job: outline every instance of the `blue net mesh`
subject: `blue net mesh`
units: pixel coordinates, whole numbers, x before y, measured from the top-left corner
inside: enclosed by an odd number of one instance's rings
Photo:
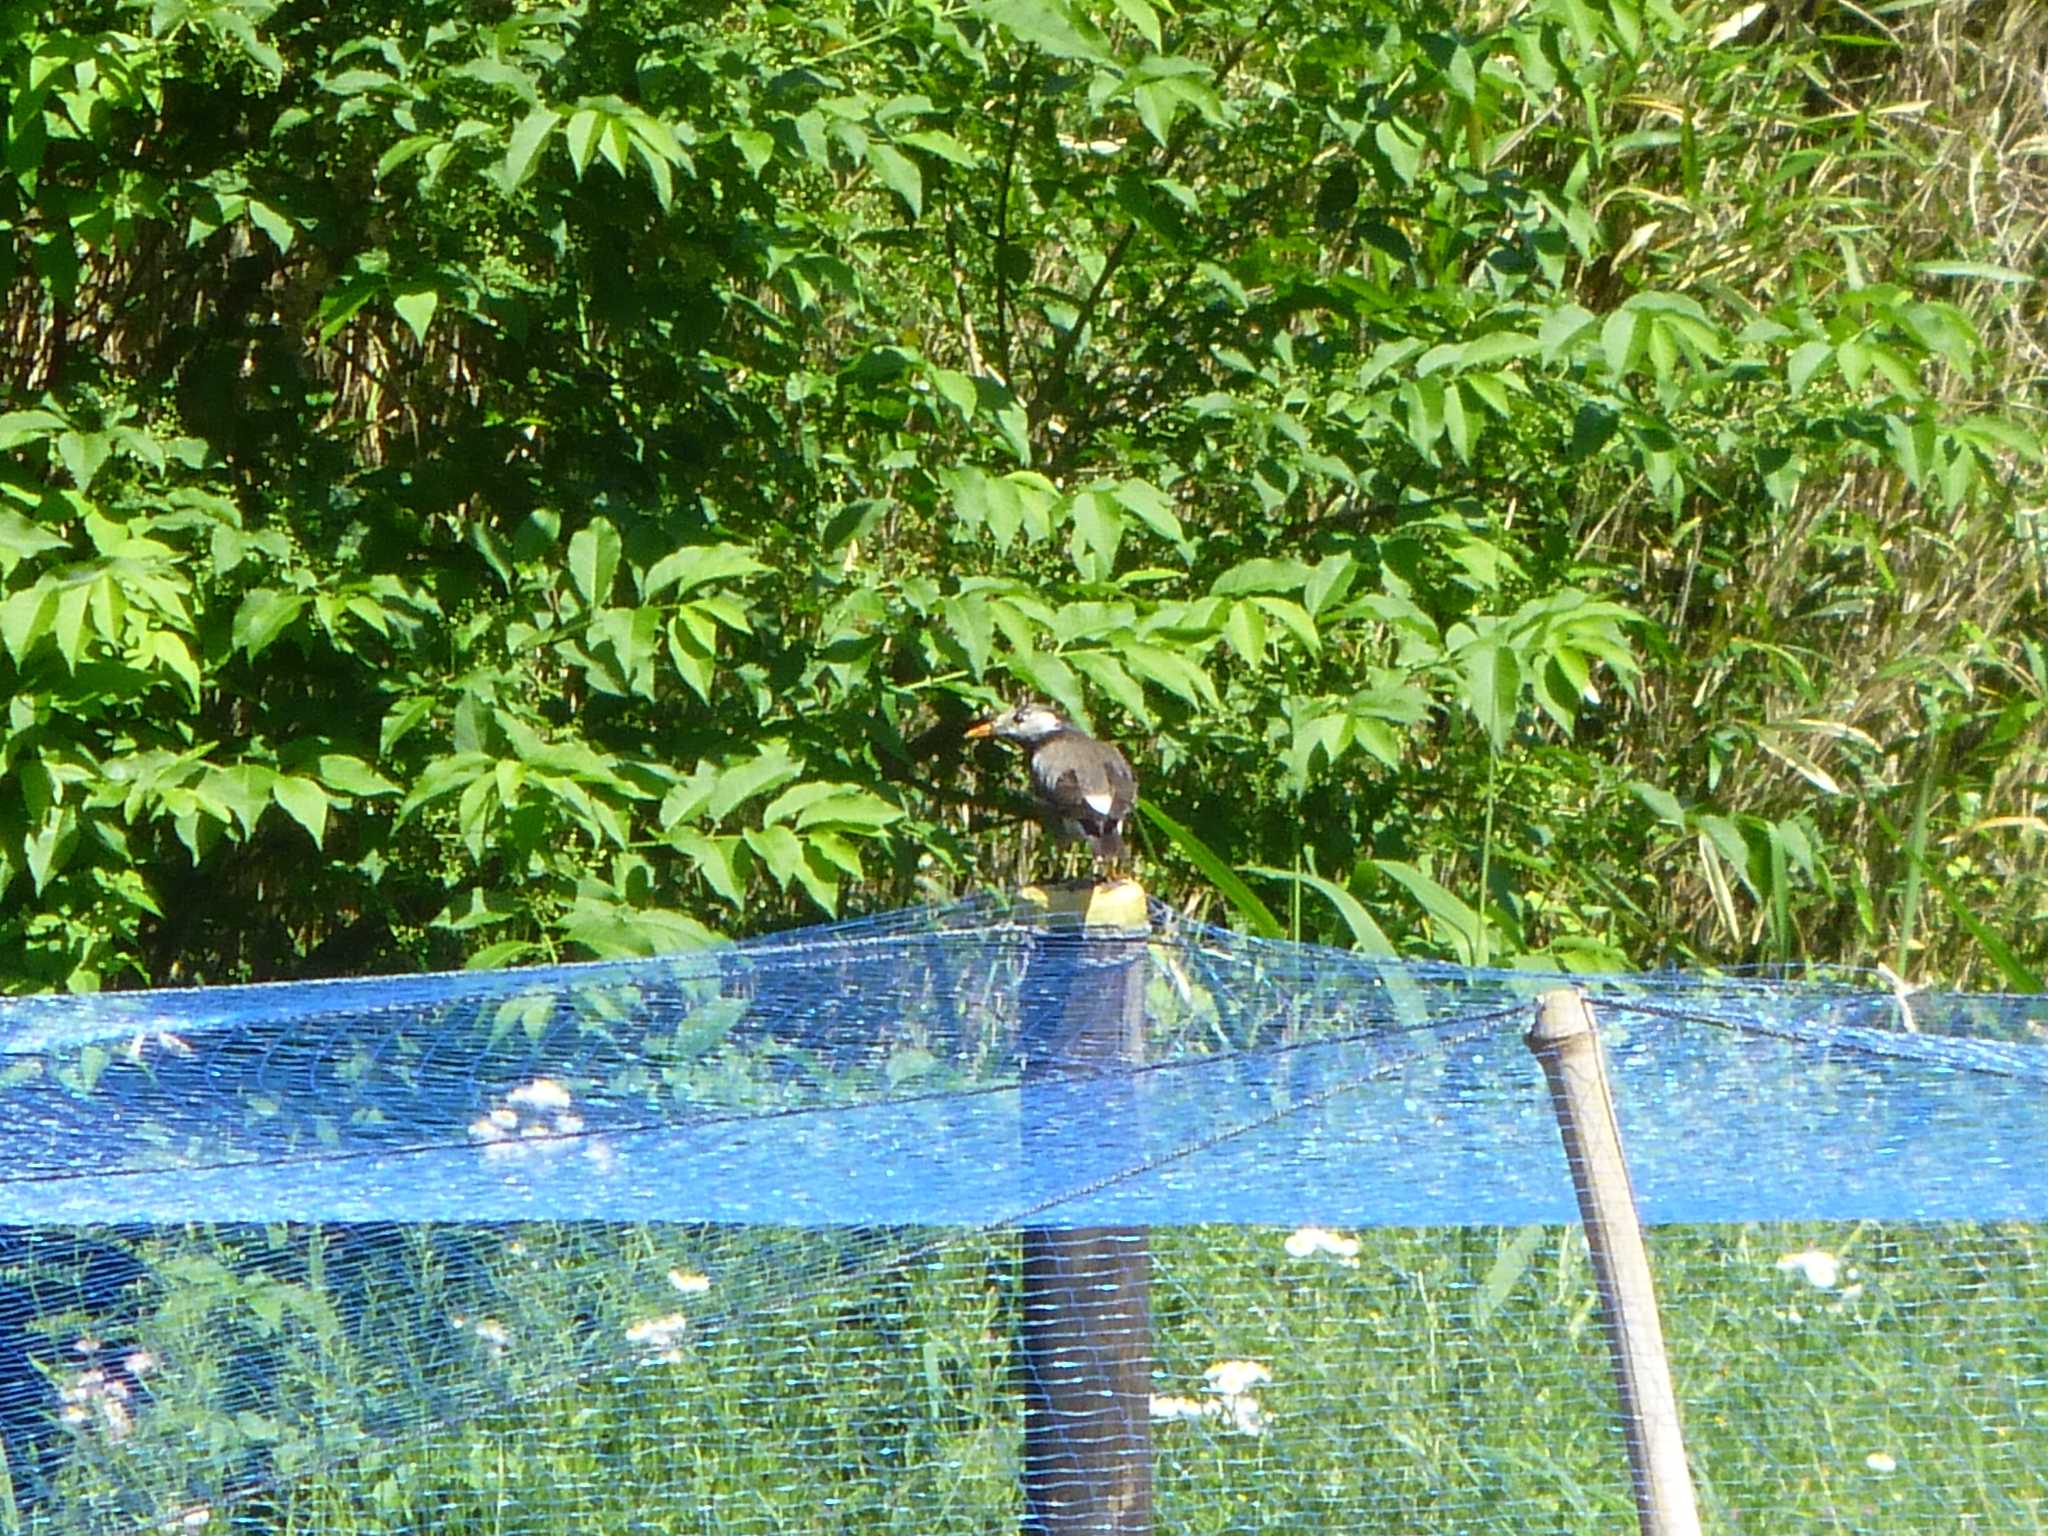
[[[1604,1529],[1628,1517],[1628,1485],[1569,1175],[1540,1071],[1520,1038],[1553,975],[1404,964],[1240,936],[1153,910],[1147,931],[1049,930],[1032,910],[989,898],[637,963],[0,1003],[0,1427],[6,1438],[0,1529],[500,1530],[1083,1529],[1096,1482],[1164,1528]],[[2048,1524],[2048,1286],[2036,1256],[2048,1193],[2048,999],[1896,992],[1859,982],[1653,975],[1572,978],[1599,1016],[1710,1525],[1821,1518],[1844,1530]],[[1048,1372],[1083,1348],[1109,1352],[1077,1386]],[[1106,1419],[1053,1445],[1080,1392]]]

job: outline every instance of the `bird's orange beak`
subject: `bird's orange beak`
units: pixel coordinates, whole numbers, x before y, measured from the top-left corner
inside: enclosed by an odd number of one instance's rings
[[[964,732],[965,737],[970,739],[983,738],[990,736],[993,732],[995,723],[993,718],[986,718],[973,723]]]

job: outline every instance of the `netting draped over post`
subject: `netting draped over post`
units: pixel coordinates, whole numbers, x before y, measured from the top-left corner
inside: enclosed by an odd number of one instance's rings
[[[716,1529],[879,1528],[911,1497],[922,1529],[1015,1529],[1020,1519],[1017,1230],[1150,1232],[1153,1488],[1161,1528],[1249,1529],[1278,1520],[1365,1528],[1431,1509],[1442,1528],[1519,1530],[1562,1509],[1596,1529],[1628,1501],[1610,1446],[1525,1444],[1520,1406],[1539,1394],[1608,1425],[1597,1337],[1587,1346],[1572,1192],[1536,1067],[1518,1040],[1550,975],[1404,964],[1243,937],[1155,912],[1144,947],[1143,1053],[1068,1099],[1027,1082],[1032,923],[988,899],[649,961],[428,977],[0,1002],[0,1529],[396,1529],[470,1509],[512,1530],[665,1528],[663,1511],[717,1509]],[[1599,1010],[1643,1212],[1653,1222],[1687,1422],[1726,1509],[1757,1479],[1778,1509],[1984,1508],[1991,1527],[2047,1521],[2048,1391],[2035,1223],[2048,1216],[2048,1001],[1736,978],[1574,977]],[[1840,1387],[1821,1434],[1780,1407]]]

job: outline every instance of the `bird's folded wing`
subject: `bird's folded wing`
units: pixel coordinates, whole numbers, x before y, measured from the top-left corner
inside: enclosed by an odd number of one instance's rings
[[[1129,815],[1135,800],[1135,783],[1128,766],[1119,761],[1112,761],[1086,770],[1070,768],[1042,787],[1048,807],[1066,816],[1120,822]]]

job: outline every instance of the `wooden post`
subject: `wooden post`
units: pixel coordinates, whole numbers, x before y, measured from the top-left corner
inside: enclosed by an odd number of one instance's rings
[[[1576,991],[1558,988],[1539,998],[1536,1021],[1525,1038],[1545,1070],[1573,1177],[1587,1242],[1596,1272],[1626,1438],[1642,1536],[1698,1536],[1701,1529],[1661,1327],[1651,1270],[1624,1155],[1602,1053],[1589,1006]]]
[[[1150,1536],[1151,1498],[1149,1243],[1145,1228],[1027,1228],[1021,1233],[1023,1302],[1021,1357],[1025,1403],[1023,1531],[1032,1536]],[[1145,893],[1135,882],[1025,889],[1021,896],[1045,911],[1024,976],[1020,1034],[1023,1159],[1027,1177],[1060,1147],[1069,1153],[1101,1126],[1135,1126],[1138,1086],[1124,1071],[1142,1060],[1146,950],[1139,938],[1149,927]]]

